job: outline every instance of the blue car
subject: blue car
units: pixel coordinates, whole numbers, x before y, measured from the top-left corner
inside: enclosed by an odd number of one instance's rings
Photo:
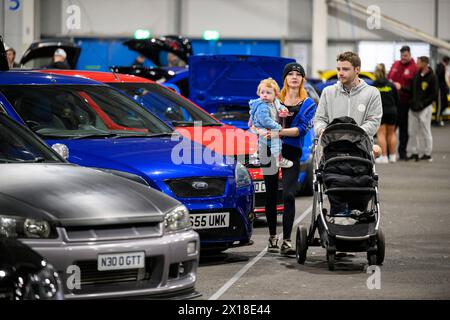
[[[184,141],[169,126],[135,102],[115,89],[103,84],[87,79],[22,71],[0,71],[0,108],[18,122],[27,126],[46,141],[49,145],[62,144],[68,148],[70,162],[90,167],[126,172],[141,176],[150,186],[163,192],[182,202],[189,209],[193,228],[199,233],[201,240],[201,249],[225,250],[230,247],[249,244],[252,232],[254,197],[254,189],[251,178],[246,168],[241,163],[235,163],[228,158],[212,153],[215,162],[205,161],[201,155],[212,154],[197,143]]]

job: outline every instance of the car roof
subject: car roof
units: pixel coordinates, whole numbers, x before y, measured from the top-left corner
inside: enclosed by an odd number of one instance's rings
[[[52,85],[60,84],[69,85],[104,85],[103,83],[92,80],[85,78],[53,74],[46,74],[38,72],[32,71],[5,71],[0,73],[0,85],[13,85],[28,84],[45,85],[43,84]]]
[[[128,82],[140,83],[144,82],[149,83],[155,83],[154,81],[140,77],[132,75],[121,74],[109,72],[94,71],[74,70],[56,70],[44,69],[38,71],[49,74],[56,74],[60,75],[73,76],[81,78],[86,78],[101,82],[112,83],[121,83],[125,82],[130,83]]]

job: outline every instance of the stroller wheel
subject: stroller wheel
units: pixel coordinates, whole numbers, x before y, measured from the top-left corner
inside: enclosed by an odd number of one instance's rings
[[[385,241],[384,234],[381,229],[380,227],[377,234],[376,242],[377,240],[377,250],[373,253],[371,253],[367,252],[367,259],[369,263],[369,265],[382,265],[384,261],[385,255]]]
[[[385,255],[385,239],[384,234],[381,229],[380,227],[377,234],[377,251],[376,255],[377,257],[376,261],[377,265],[382,265],[384,261]]]
[[[296,258],[298,263],[300,264],[304,264],[306,259],[307,251],[308,247],[307,238],[307,230],[305,226],[302,225],[297,228],[296,239]]]
[[[327,256],[328,268],[331,272],[332,271],[335,269],[335,252],[327,252]]]

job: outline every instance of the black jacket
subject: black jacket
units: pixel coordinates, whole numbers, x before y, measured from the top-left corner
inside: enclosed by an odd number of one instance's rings
[[[62,61],[64,62],[53,62],[49,65],[46,67],[49,69],[71,69],[69,65],[66,61]]]
[[[380,92],[382,103],[383,115],[388,114],[397,114],[399,103],[400,105],[398,92],[396,88],[393,83],[386,79],[381,79],[374,81],[373,86],[375,86]]]
[[[438,93],[437,80],[431,68],[423,77],[419,71],[415,76],[412,83],[412,97],[410,107],[411,111],[420,111],[424,109],[430,105],[437,100]]]
[[[447,83],[446,80],[446,67],[442,62],[438,64],[436,70],[436,75],[438,83],[439,88],[444,91],[447,92],[449,88]]]

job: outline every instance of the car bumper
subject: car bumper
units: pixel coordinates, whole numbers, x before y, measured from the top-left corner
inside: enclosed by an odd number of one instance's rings
[[[28,239],[23,241],[47,259],[54,267],[60,275],[64,289],[65,299],[81,299],[143,297],[149,297],[186,295],[186,292],[194,292],[199,255],[199,235],[195,232],[191,230],[172,234],[167,234],[161,237],[127,240],[88,242],[68,242],[59,240],[33,241]],[[140,269],[105,271],[97,271],[97,264],[98,255],[108,253],[125,253],[128,252],[145,252],[145,267]],[[188,242],[196,242],[196,251],[191,254],[187,253]],[[71,265],[79,267],[79,273],[70,270]],[[78,278],[81,286],[73,288]]]
[[[190,199],[176,198],[188,208],[191,214],[204,214],[226,212],[230,212],[230,225],[226,228],[202,229],[194,229],[199,233],[200,237],[201,249],[205,247],[227,247],[243,245],[247,245],[250,241],[253,230],[254,210],[254,197],[253,186],[246,188],[242,188],[236,191],[235,194],[225,197],[221,197],[206,199]]]

